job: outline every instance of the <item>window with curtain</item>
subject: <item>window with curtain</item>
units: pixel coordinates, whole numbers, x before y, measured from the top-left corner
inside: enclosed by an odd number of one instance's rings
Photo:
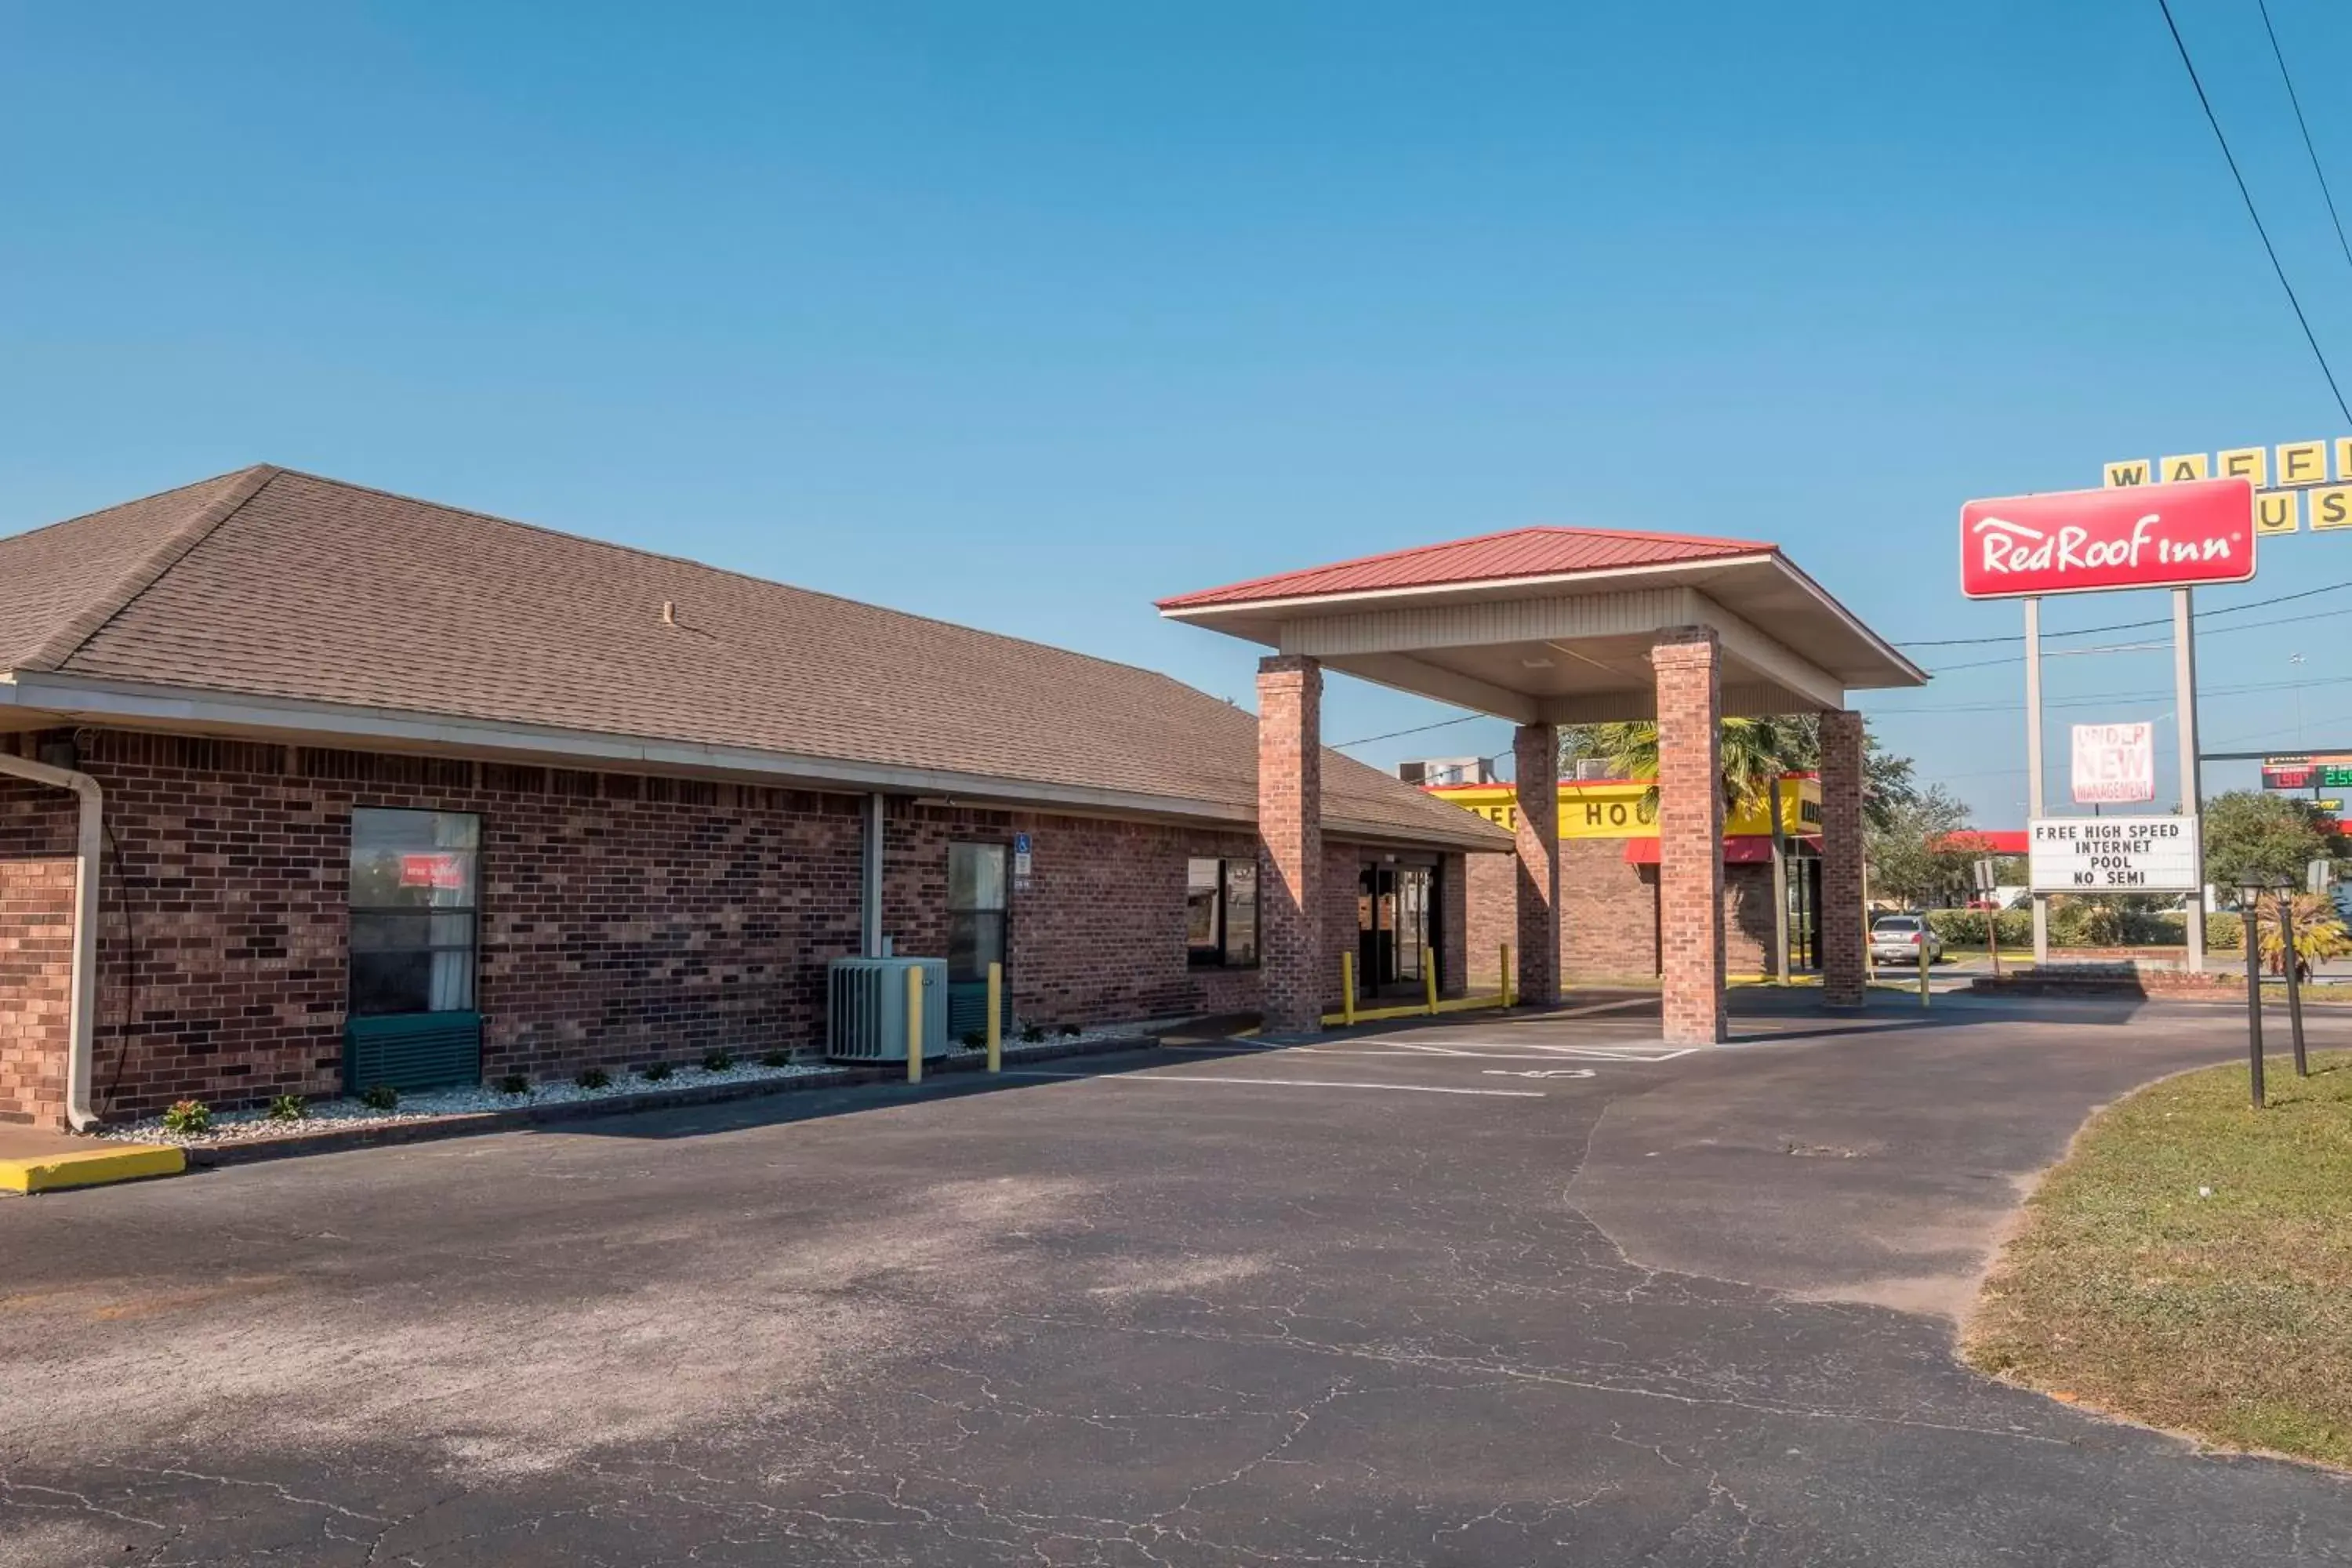
[[[1188,860],[1186,916],[1189,959],[1193,965],[1250,967],[1257,963],[1256,863],[1254,858],[1194,858]]]
[[[352,815],[350,887],[350,1013],[355,1016],[468,1011],[474,1009],[477,958],[479,818],[472,814],[362,807]]]

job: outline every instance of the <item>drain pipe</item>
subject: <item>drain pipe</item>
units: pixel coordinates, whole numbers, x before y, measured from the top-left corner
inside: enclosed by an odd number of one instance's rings
[[[70,979],[70,1016],[66,1113],[68,1125],[77,1132],[93,1131],[101,1124],[91,1105],[93,1045],[98,1002],[97,956],[103,833],[103,799],[99,783],[88,774],[0,752],[0,773],[72,791],[79,798],[79,811]]]
[[[886,796],[878,792],[868,795],[863,840],[861,901],[861,946],[863,957],[886,956],[883,931],[883,879]]]

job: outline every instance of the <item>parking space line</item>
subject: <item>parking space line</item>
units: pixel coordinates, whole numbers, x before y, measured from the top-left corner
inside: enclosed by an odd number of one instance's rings
[[[1504,1042],[1470,1041],[1456,1046],[1368,1040],[1343,1044],[1291,1047],[1301,1054],[1356,1056],[1406,1059],[1425,1057],[1445,1059],[1469,1059],[1601,1061],[1635,1064],[1664,1063],[1695,1053],[1696,1047],[1622,1047],[1555,1046],[1526,1041]]]
[[[1171,1084],[1214,1084],[1386,1091],[1507,1098],[1544,1098],[1542,1091],[1335,1080],[1303,1080],[1249,1077],[1146,1073],[1140,1074],[1097,1073],[1037,1069],[1006,1070],[998,1076],[1005,1078],[1042,1079]]]

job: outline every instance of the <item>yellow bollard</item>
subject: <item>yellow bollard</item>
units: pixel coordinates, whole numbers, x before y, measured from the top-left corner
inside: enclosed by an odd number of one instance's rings
[[[1424,953],[1423,965],[1423,969],[1424,987],[1427,1010],[1430,1016],[1434,1016],[1438,1014],[1438,987],[1434,965],[1428,961],[1428,957]]]
[[[987,1016],[986,1030],[987,1070],[991,1073],[1000,1072],[1002,1064],[1002,1032],[1001,1027],[1002,963],[993,962],[989,964],[987,973]]]
[[[920,1083],[923,1071],[923,969],[919,965],[908,968],[907,975],[908,1082]]]
[[[1352,1026],[1355,1022],[1356,988],[1354,969],[1356,954],[1344,951],[1341,955],[1342,1001],[1341,1009],[1343,1026]]]
[[[1501,967],[1501,994],[1503,1006],[1508,1008],[1516,1005],[1515,976],[1512,966],[1512,951],[1509,942],[1500,943]]]

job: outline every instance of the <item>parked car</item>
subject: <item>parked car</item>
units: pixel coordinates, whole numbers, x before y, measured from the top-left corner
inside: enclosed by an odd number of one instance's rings
[[[1870,937],[1871,959],[1877,963],[1916,965],[1919,961],[1920,947],[1924,939],[1929,963],[1940,962],[1945,946],[1922,916],[1912,914],[1882,915],[1873,921]]]

